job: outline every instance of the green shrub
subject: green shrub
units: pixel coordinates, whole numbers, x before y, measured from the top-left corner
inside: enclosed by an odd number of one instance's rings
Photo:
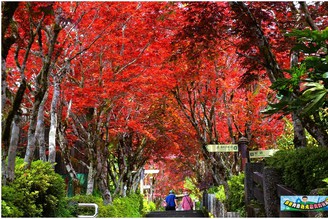
[[[133,194],[126,197],[119,198],[115,198],[112,204],[113,205],[104,206],[104,210],[102,207],[99,212],[99,217],[112,217],[119,218],[126,217],[135,218],[142,217],[143,205],[143,199],[141,195],[135,194]]]
[[[98,205],[98,217],[105,218],[105,217],[116,218],[128,217],[129,218],[138,217],[142,217],[144,212],[143,207],[143,199],[141,195],[133,194],[126,197],[120,197],[114,198],[113,204],[105,205],[104,206],[102,198],[90,195],[81,195],[67,198],[66,203],[69,212],[66,212],[66,215],[59,215],[62,217],[76,217],[79,215],[94,215],[94,208],[82,207],[78,207],[78,203],[94,203]]]
[[[7,204],[7,202],[3,200],[1,202],[1,213],[2,217],[21,217],[23,216],[23,212],[21,211],[10,202]]]
[[[65,185],[61,176],[55,173],[50,163],[39,161],[32,162],[30,169],[25,169],[25,165],[23,159],[17,157],[16,161],[15,176],[15,180],[7,185],[2,187],[2,203],[4,204],[2,207],[2,216],[5,217],[51,217],[55,216],[59,204],[65,196]]]
[[[328,177],[328,148],[320,147],[308,147],[306,148],[301,148],[293,150],[287,150],[279,151],[272,156],[266,159],[266,165],[273,167],[279,172],[282,177],[284,184],[293,189],[300,194],[309,194],[311,190],[318,188],[322,188],[326,186],[323,180]]]
[[[156,209],[156,204],[153,202],[148,202],[147,200],[143,200],[143,203],[142,216],[144,216],[148,213],[152,211],[155,211]]]
[[[245,202],[244,181],[244,177],[245,179],[244,173],[240,173],[239,175],[235,175],[231,177],[228,181],[228,189],[229,187],[228,195],[228,199],[225,194],[225,190],[223,185],[218,186],[214,186],[208,189],[208,193],[211,194],[215,194],[215,197],[220,201],[226,205],[228,211],[237,212],[241,215],[239,216],[245,216]]]
[[[245,200],[244,181],[244,177],[245,179],[244,173],[240,173],[239,175],[235,175],[231,177],[228,181],[229,190],[228,194],[228,198],[226,201],[228,211],[237,212],[242,216],[246,215],[245,214]]]
[[[68,212],[61,212],[61,214],[57,216],[64,217],[76,217],[79,215],[93,215],[94,213],[94,208],[92,207],[78,207],[78,203],[93,203],[97,204],[99,208],[98,210],[100,213],[100,209],[104,209],[103,201],[101,197],[94,196],[90,195],[79,195],[67,198],[66,199],[66,203],[65,203],[67,211]]]
[[[214,194],[216,198],[222,202],[224,202],[226,198],[224,186],[222,185],[218,186],[213,186],[211,187],[206,191],[210,194]]]

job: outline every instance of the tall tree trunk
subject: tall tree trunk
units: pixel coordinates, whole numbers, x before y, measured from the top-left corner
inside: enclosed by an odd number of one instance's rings
[[[2,167],[4,168],[2,172],[4,174],[5,174],[6,158],[10,143],[9,142],[10,134],[11,136],[10,130],[11,124],[14,118],[19,112],[20,105],[22,101],[26,87],[26,83],[25,78],[20,85],[16,94],[14,101],[12,110],[9,113],[4,123],[5,123],[5,127],[1,127],[4,129],[2,135]]]
[[[247,23],[248,27],[254,30],[254,33],[256,33],[257,41],[258,41],[257,45],[263,57],[264,61],[263,61],[267,71],[268,76],[271,82],[275,82],[279,78],[284,78],[284,75],[282,73],[274,55],[272,52],[269,42],[266,37],[260,25],[257,21],[252,13],[244,2],[231,2],[230,4],[232,8],[236,7],[239,9],[239,13],[242,13],[240,18],[243,19],[242,15],[247,16],[251,19],[252,22]],[[297,118],[299,116],[294,116],[295,120],[293,124],[297,126],[293,128],[296,136],[300,137],[300,139],[295,139],[295,143],[296,142],[303,146],[305,145],[304,140],[304,136],[302,133],[302,129],[298,121],[299,118],[303,126],[319,143],[322,146],[328,146],[328,135],[326,131],[319,125],[315,123],[312,119],[306,116]],[[304,2],[299,2],[300,5],[305,17],[306,21],[310,27],[314,30],[319,30],[315,23],[311,16],[306,3]]]
[[[95,177],[95,173],[94,173],[95,171],[93,162],[91,161],[89,166],[88,169],[88,173],[87,188],[86,195],[92,195],[94,188]]]
[[[294,147],[297,148],[306,147],[307,143],[305,132],[303,125],[298,115],[294,112],[292,112],[292,117],[294,132],[294,140],[293,138]]]
[[[5,106],[7,99],[6,91],[7,89],[7,84],[6,79],[7,75],[6,70],[6,63],[5,59],[2,59],[1,62],[1,70],[2,74],[1,79],[1,111],[2,113]]]
[[[40,108],[41,105],[46,92],[47,92],[47,80],[39,80],[44,83],[37,82],[36,85],[37,88],[35,96],[35,101],[33,105],[32,113],[30,117],[29,127],[28,132],[28,142],[26,151],[24,159],[24,161],[26,164],[26,168],[30,168],[31,163],[33,159],[36,146],[36,126],[39,121],[38,120],[38,115]],[[47,79],[47,76],[46,78],[43,79]]]
[[[100,178],[98,180],[98,185],[100,192],[101,192],[104,204],[107,205],[112,203],[112,197],[108,187],[108,182],[107,178],[108,176],[104,174],[106,173],[101,173]]]
[[[324,128],[319,125],[316,124],[311,118],[307,116],[303,116],[301,119],[303,125],[306,129],[318,142],[322,147],[328,147],[328,136],[327,132]]]
[[[39,107],[41,103],[41,101],[40,99],[36,99],[36,101],[34,104],[31,117],[30,119],[28,133],[28,142],[24,159],[24,161],[26,164],[26,168],[30,168],[31,163],[33,159],[36,146],[36,136],[35,138],[37,120]]]
[[[2,112],[6,104],[6,87],[7,89],[6,80],[7,76],[6,71],[6,59],[9,51],[12,45],[15,43],[16,39],[13,34],[9,37],[5,37],[5,35],[10,24],[12,22],[13,16],[17,8],[18,8],[19,2],[2,2],[1,5],[2,13],[1,22],[2,20],[1,33],[1,43],[2,41],[1,50],[1,65],[2,63],[1,73],[2,77],[1,78],[1,110]]]
[[[7,182],[11,182],[14,180],[15,176],[15,167],[16,153],[19,140],[20,124],[20,115],[15,115],[12,126],[11,138],[10,143],[8,154],[8,158],[7,173]]]
[[[45,56],[42,60],[43,63],[42,68],[36,78],[36,82],[35,101],[33,107],[28,134],[28,143],[26,152],[24,160],[27,163],[26,168],[29,168],[33,159],[35,148],[35,133],[37,116],[39,108],[44,96],[48,89],[48,77],[52,67],[52,59],[55,49],[55,43],[56,45],[58,35],[61,29],[58,23],[55,23],[53,27],[49,41],[49,45],[47,54]],[[56,22],[60,22],[57,18]]]
[[[98,140],[97,151],[96,150],[97,155],[97,181],[98,187],[102,195],[103,200],[105,205],[113,203],[112,202],[112,198],[111,193],[109,189],[108,182],[108,149],[106,145],[102,145]]]
[[[26,49],[25,47],[24,57],[23,61],[20,63],[18,59],[18,56],[15,56],[16,67],[19,69],[21,80],[20,85],[17,92],[16,93],[14,101],[12,105],[12,108],[8,114],[8,115],[5,122],[4,123],[2,139],[2,143],[4,144],[4,149],[6,150],[8,148],[10,136],[10,129],[14,116],[18,113],[21,103],[23,100],[24,93],[27,86],[27,82],[25,76],[25,70],[29,55],[32,45],[34,42],[36,34],[40,31],[45,15],[43,15],[41,19],[39,21],[34,32],[32,28],[31,27],[30,34],[30,38],[28,42]],[[2,60],[5,52],[6,57],[8,52],[10,48],[10,47],[4,52],[2,49]],[[20,53],[21,48],[18,46],[16,50],[16,54]]]
[[[44,114],[44,106],[48,96],[48,92],[46,92],[42,101],[39,109],[37,122],[36,129],[36,141],[38,141],[39,149],[39,159],[43,161],[47,161],[46,157],[46,153],[45,148],[46,148],[45,135]]]
[[[65,167],[69,175],[73,180],[74,181],[78,181],[77,176],[77,174],[73,167],[73,166],[70,160],[67,148],[68,143],[65,137],[65,128],[64,126],[60,124],[58,129],[59,145],[62,153],[62,157],[64,161]]]
[[[304,128],[297,113],[296,112],[292,112],[292,117],[294,132],[294,137],[293,141],[295,149],[296,148],[305,147],[307,146],[307,142]],[[298,63],[299,56],[298,52],[295,51],[291,51],[290,66],[292,67],[290,68],[297,67]],[[299,89],[295,91],[296,94],[296,96],[299,91]]]
[[[57,78],[56,80],[55,78],[54,87],[54,91],[52,100],[50,113],[51,119],[49,135],[49,156],[48,161],[53,164],[55,163],[56,155],[56,140],[57,120],[57,105],[60,94],[60,83]]]
[[[59,108],[58,118],[60,122],[59,121],[58,128],[58,140],[61,151],[61,155],[64,161],[65,167],[69,175],[72,179],[73,181],[77,182],[78,180],[76,171],[75,171],[71,162],[68,150],[68,144],[65,133],[67,127],[68,119],[70,112],[71,104],[69,104],[68,107],[67,112],[67,116],[64,121],[63,119],[62,121],[62,106],[60,107]]]

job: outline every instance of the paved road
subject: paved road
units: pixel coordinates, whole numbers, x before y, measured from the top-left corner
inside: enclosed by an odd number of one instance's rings
[[[164,217],[175,218],[190,217],[194,218],[201,217],[208,217],[204,215],[202,211],[198,211],[194,210],[195,211],[159,211],[151,212],[144,217],[154,217],[159,218]]]

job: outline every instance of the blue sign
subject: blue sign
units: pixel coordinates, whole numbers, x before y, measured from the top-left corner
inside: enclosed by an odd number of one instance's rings
[[[309,196],[303,195],[305,196],[281,196],[280,201],[281,199],[280,206],[280,210],[283,211],[328,211],[328,196]]]

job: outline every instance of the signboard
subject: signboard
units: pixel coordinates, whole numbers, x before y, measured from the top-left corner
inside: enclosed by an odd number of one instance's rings
[[[252,158],[259,158],[272,156],[274,153],[278,151],[278,149],[273,149],[269,150],[263,150],[249,151],[249,157]]]
[[[328,211],[328,196],[308,196],[305,195],[301,196],[281,196],[280,206],[280,210],[283,211]]]
[[[144,173],[149,174],[155,174],[159,173],[159,170],[144,170]]]
[[[207,145],[206,147],[209,152],[238,152],[238,145],[236,144],[209,144],[211,145]]]

